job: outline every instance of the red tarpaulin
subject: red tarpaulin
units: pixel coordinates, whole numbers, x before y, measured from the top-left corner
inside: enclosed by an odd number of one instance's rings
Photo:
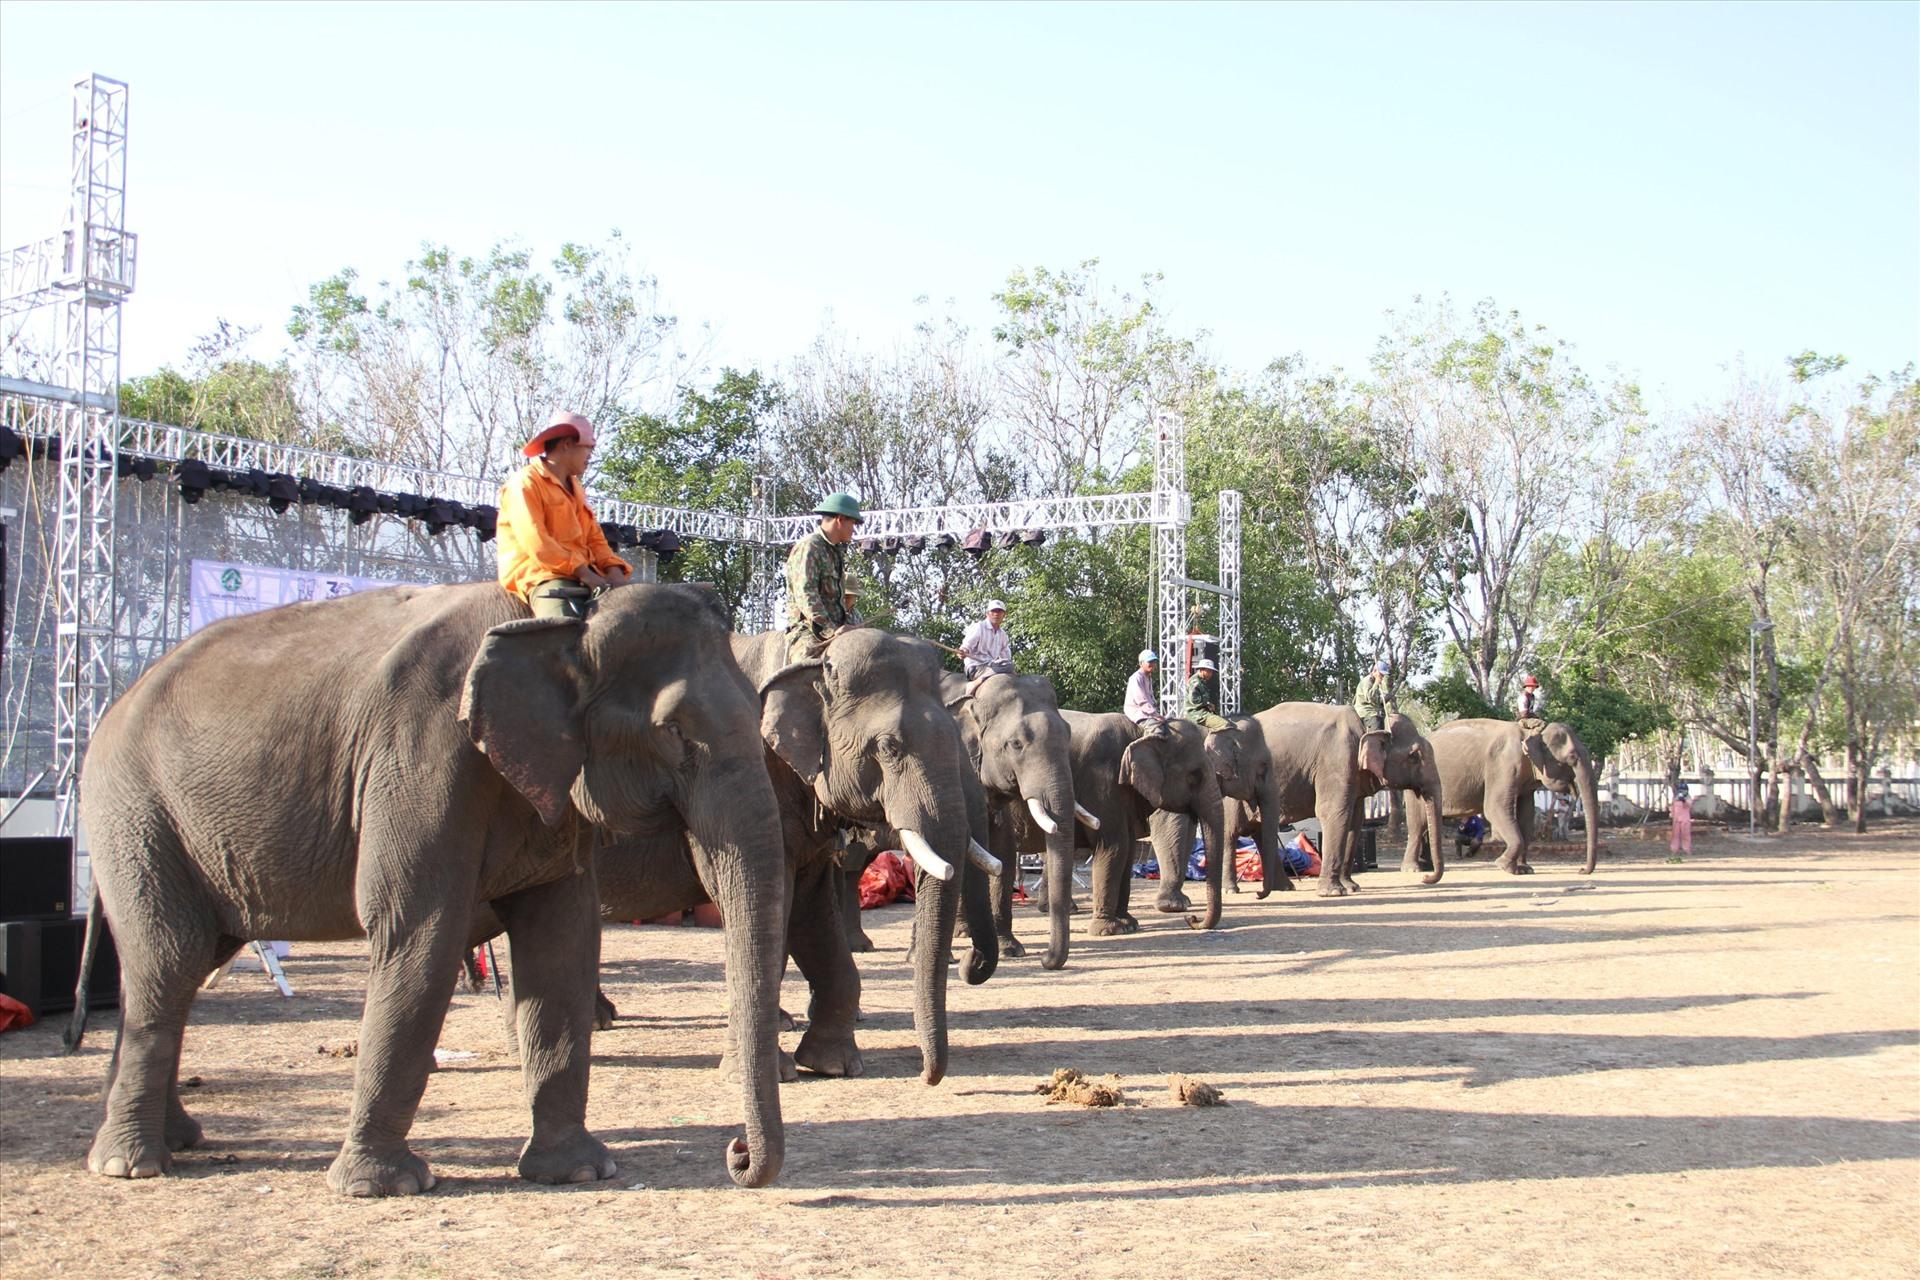
[[[886,905],[896,901],[914,902],[914,868],[910,861],[900,852],[886,851],[880,853],[862,874],[859,884],[860,905],[863,910]]]

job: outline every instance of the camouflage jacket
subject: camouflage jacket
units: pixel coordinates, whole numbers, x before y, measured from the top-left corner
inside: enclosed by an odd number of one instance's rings
[[[1188,712],[1197,711],[1218,712],[1218,680],[1196,673],[1190,676],[1186,689],[1185,707]]]
[[[817,635],[824,636],[844,624],[859,623],[859,615],[844,604],[845,570],[845,548],[829,542],[822,531],[817,529],[793,545],[786,563],[789,627],[810,629]]]
[[[1383,717],[1398,710],[1387,682],[1377,682],[1368,676],[1362,678],[1353,702],[1354,708],[1363,720],[1371,716]]]

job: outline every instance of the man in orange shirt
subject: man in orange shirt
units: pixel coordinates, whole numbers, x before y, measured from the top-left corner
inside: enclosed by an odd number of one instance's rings
[[[632,566],[614,554],[585,500],[581,480],[596,445],[592,425],[580,414],[558,411],[547,426],[523,447],[523,455],[533,459],[501,488],[497,525],[500,585],[527,602],[536,617],[584,617],[587,603],[601,590],[628,582]]]

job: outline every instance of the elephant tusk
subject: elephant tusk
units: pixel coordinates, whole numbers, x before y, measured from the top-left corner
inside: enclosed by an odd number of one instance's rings
[[[951,882],[957,873],[952,865],[940,857],[919,833],[910,829],[901,829],[899,835],[905,850],[920,869],[926,873],[943,882]]]
[[[1034,821],[1045,834],[1051,835],[1056,833],[1059,825],[1050,817],[1037,797],[1028,797],[1027,804]]]
[[[1002,875],[1003,867],[1001,861],[975,840],[969,839],[969,861],[976,868],[992,876]]]
[[[1094,831],[1100,830],[1101,824],[1098,817],[1076,802],[1074,807],[1076,816],[1079,822]]]

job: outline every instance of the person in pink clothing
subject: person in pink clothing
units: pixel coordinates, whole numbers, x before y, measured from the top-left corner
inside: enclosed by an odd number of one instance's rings
[[[1692,840],[1692,812],[1688,789],[1685,784],[1678,784],[1671,807],[1671,828],[1669,845],[1671,853],[1690,853]]]

